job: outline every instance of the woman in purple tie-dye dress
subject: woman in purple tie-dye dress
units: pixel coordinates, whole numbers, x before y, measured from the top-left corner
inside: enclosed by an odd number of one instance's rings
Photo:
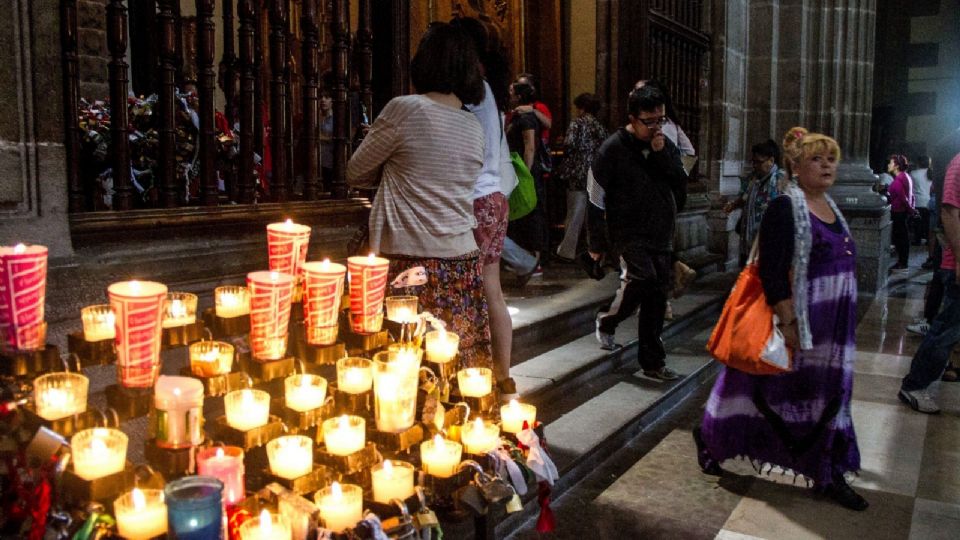
[[[788,167],[797,183],[770,204],[763,218],[759,235],[759,271],[765,294],[781,321],[779,326],[794,353],[792,371],[780,375],[754,376],[726,367],[718,377],[708,401],[701,427],[695,431],[701,468],[707,473],[721,474],[719,463],[727,459],[741,457],[763,465],[776,465],[812,480],[817,490],[849,509],[864,510],[869,503],[847,485],[844,474],[859,471],[860,457],[850,409],[855,351],[856,299],[855,250],[853,240],[841,213],[826,193],[835,180],[840,151],[835,139],[794,127],[785,135],[784,151]]]

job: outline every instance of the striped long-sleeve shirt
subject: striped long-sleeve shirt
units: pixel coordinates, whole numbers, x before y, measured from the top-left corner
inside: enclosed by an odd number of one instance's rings
[[[472,231],[476,224],[472,204],[473,189],[483,164],[484,138],[481,126],[472,113],[441,104],[421,95],[409,95],[395,98],[388,103],[376,120],[361,145],[351,158],[347,168],[347,182],[354,187],[372,187],[380,183],[369,218],[371,249],[379,253],[449,259],[478,249]]]

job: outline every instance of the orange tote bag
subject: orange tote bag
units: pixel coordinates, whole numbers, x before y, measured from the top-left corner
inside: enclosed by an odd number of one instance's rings
[[[750,261],[741,272],[724,306],[717,324],[707,344],[707,350],[718,361],[732,368],[754,375],[772,375],[790,371],[791,352],[786,345],[782,334],[776,326],[776,318],[772,307],[767,304],[759,276],[758,267],[755,261]]]

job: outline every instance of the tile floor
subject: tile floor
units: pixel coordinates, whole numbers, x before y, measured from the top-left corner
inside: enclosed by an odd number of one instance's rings
[[[724,540],[829,538],[834,539],[923,539],[960,538],[960,383],[938,383],[942,413],[934,417],[915,413],[896,399],[898,386],[921,339],[903,330],[921,311],[926,276],[920,275],[873,299],[858,327],[858,351],[853,408],[855,426],[862,455],[862,471],[852,484],[872,505],[866,512],[853,512],[813,496],[803,481],[777,472],[759,474],[745,462],[725,462],[726,475],[719,479],[699,473],[690,429],[698,420],[707,392],[700,392],[693,405],[667,428],[652,448],[636,452],[636,459],[607,474],[607,481],[592,479],[594,486],[575,489],[556,502],[559,527],[552,538],[715,538]],[[516,537],[534,538],[530,531],[520,531]]]

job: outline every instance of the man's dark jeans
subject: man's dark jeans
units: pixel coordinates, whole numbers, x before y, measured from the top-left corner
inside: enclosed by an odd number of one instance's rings
[[[907,391],[924,390],[941,377],[949,361],[952,350],[960,340],[960,285],[956,282],[955,271],[939,269],[934,278],[942,281],[944,289],[943,304],[941,310],[932,322],[930,328],[913,358],[909,372],[902,382],[901,389]]]

